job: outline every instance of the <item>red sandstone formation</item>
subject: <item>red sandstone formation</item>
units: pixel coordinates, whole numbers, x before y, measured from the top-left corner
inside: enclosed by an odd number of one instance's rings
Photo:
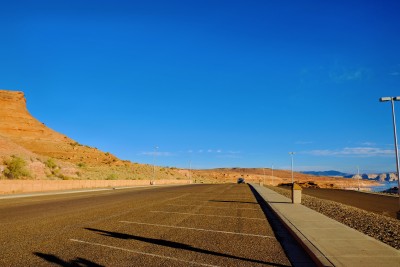
[[[21,153],[26,154],[33,153],[75,163],[81,162],[93,165],[97,165],[106,163],[119,164],[120,162],[116,157],[108,153],[105,153],[95,148],[81,145],[75,141],[49,128],[32,116],[28,111],[26,105],[26,100],[22,92],[0,90],[0,150],[2,155],[9,155],[11,150],[15,154]]]

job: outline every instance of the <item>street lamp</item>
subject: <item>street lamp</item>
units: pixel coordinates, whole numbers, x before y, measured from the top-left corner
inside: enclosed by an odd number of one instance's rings
[[[274,186],[274,178],[273,173],[274,169],[274,165],[272,163],[271,170],[272,174],[271,172],[272,182],[272,186]]]
[[[398,148],[397,140],[396,121],[395,116],[394,101],[399,101],[400,99],[400,97],[398,96],[396,97],[384,97],[380,98],[380,102],[382,102],[391,101],[392,109],[392,117],[394,133],[395,152],[396,158],[396,165],[398,181],[398,185],[399,203],[399,210],[397,213],[397,218],[400,219],[400,186],[399,167]]]
[[[153,163],[153,183],[155,182],[156,176],[156,170],[155,172],[156,166],[156,159],[157,149],[160,147],[156,146],[154,148]]]
[[[272,163],[271,169],[272,173],[271,175],[273,178],[274,165]]]
[[[293,175],[293,154],[294,156],[295,152],[289,152],[289,153],[291,156],[291,174],[292,184],[294,184]]]
[[[189,164],[189,183],[192,183],[191,172],[192,167],[191,166],[192,163],[190,159]]]

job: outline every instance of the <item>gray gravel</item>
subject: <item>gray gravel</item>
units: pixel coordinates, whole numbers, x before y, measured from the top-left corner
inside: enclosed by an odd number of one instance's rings
[[[381,215],[343,204],[310,196],[303,194],[302,197],[302,204],[327,216],[350,227],[385,243],[395,248],[400,250],[400,220]],[[267,187],[289,198],[291,198],[291,191],[285,189],[274,187]]]

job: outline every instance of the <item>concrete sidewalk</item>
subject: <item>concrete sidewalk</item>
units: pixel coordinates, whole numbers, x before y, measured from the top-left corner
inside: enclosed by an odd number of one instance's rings
[[[400,251],[362,233],[357,231],[326,216],[300,204],[292,204],[290,199],[272,190],[255,184],[250,184],[261,196],[315,261],[319,266],[361,266],[365,267],[370,266],[381,266],[400,267]]]

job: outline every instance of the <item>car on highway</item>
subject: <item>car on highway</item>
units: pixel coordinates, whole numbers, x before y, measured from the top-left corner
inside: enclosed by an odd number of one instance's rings
[[[245,179],[241,177],[239,179],[238,177],[237,183],[240,184],[245,183]]]

